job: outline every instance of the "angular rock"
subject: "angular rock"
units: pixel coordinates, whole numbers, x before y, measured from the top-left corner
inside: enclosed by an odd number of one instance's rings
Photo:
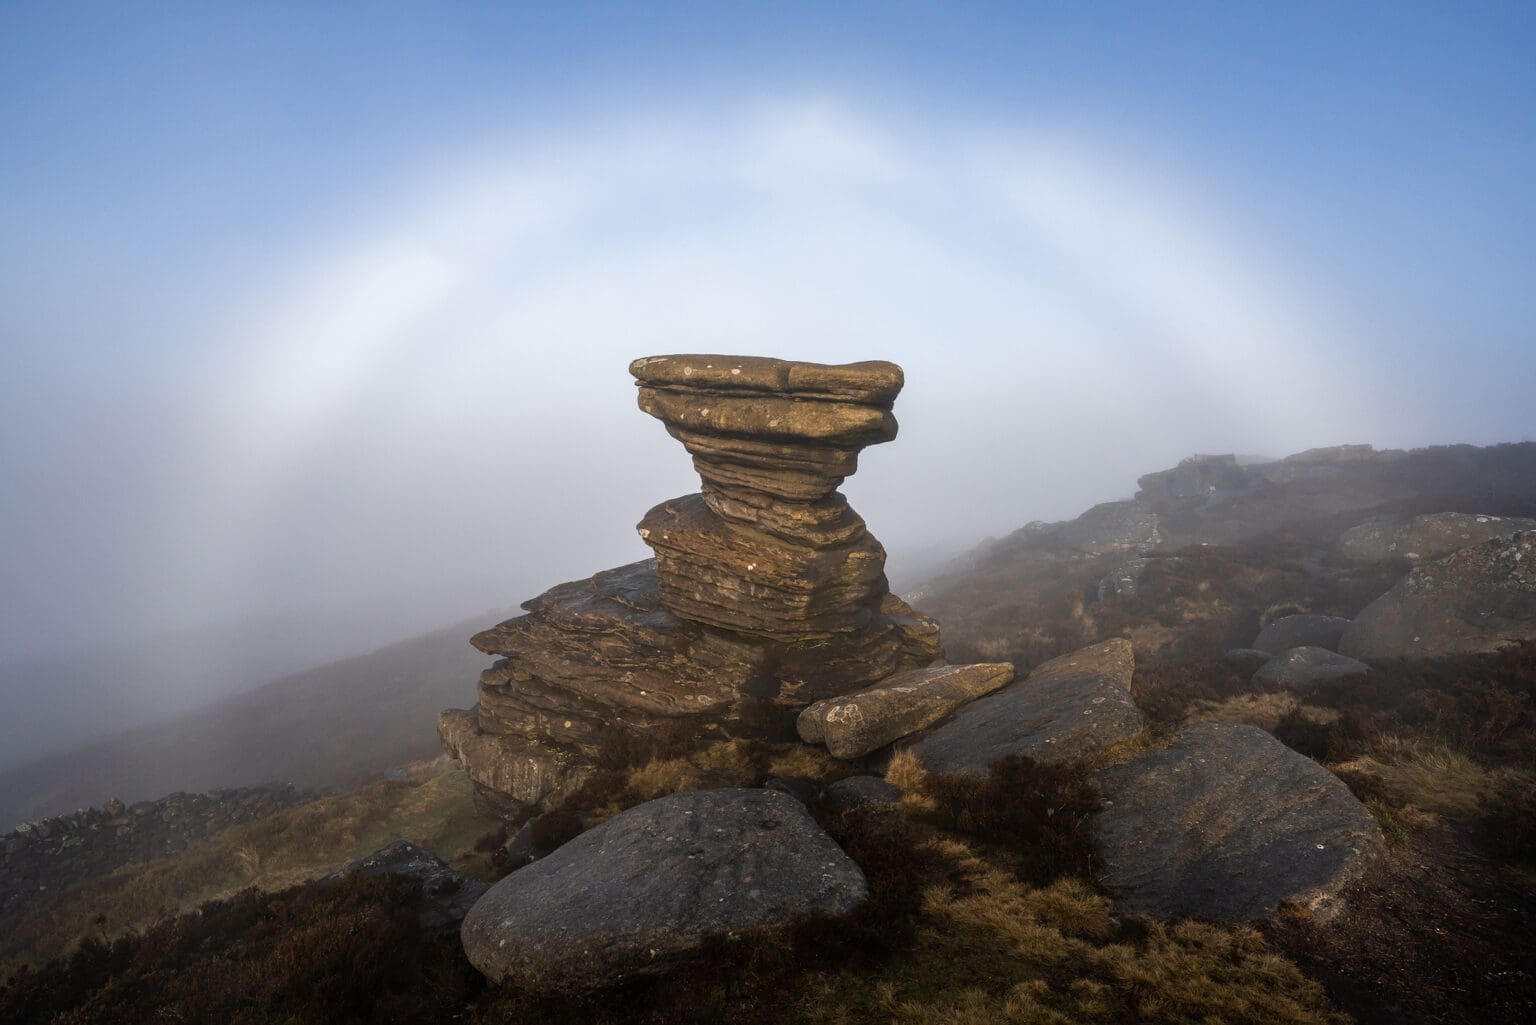
[[[630,372],[641,384],[655,388],[687,388],[735,393],[793,394],[803,398],[846,401],[889,409],[905,383],[901,367],[883,360],[841,365],[827,365],[786,361],[775,358],[693,354],[641,358],[630,363]]]
[[[1134,597],[1138,590],[1140,578],[1153,560],[1149,558],[1142,557],[1129,560],[1119,566],[1100,580],[1097,589],[1097,600],[1104,601],[1116,596],[1127,597]]]
[[[833,811],[848,811],[873,806],[894,804],[900,800],[900,790],[884,780],[873,776],[861,775],[840,779],[826,788],[825,799],[827,807]]]
[[[1373,561],[1396,557],[1417,561],[1433,560],[1458,550],[1518,531],[1536,529],[1536,519],[1450,512],[1442,512],[1416,516],[1406,521],[1398,517],[1382,517],[1359,525],[1345,532],[1339,539],[1339,547],[1347,557],[1360,561]]]
[[[369,876],[400,875],[416,879],[420,885],[419,926],[429,931],[458,925],[470,909],[488,889],[487,883],[456,872],[430,852],[404,840],[398,840],[324,878],[320,882],[335,881],[353,873]]]
[[[557,803],[560,798],[576,790],[590,774],[591,766],[579,750],[481,731],[475,712],[452,709],[439,713],[438,731],[445,750],[463,765],[469,778],[478,787],[500,797],[489,802],[506,818],[522,818],[535,807],[548,802]]]
[[[597,989],[634,976],[666,971],[712,939],[759,928],[847,914],[867,899],[868,887],[862,872],[793,798],[772,790],[731,789],[673,794],[627,810],[496,883],[467,915],[460,932],[468,959],[488,978],[535,990],[574,991]]]
[[[1492,651],[1512,642],[1536,638],[1536,529],[1498,537],[1454,552],[1437,561],[1420,564],[1388,592],[1361,611],[1342,638],[1339,651],[1352,657],[1368,660],[1404,657],[1424,657]]]
[[[1123,912],[1163,918],[1191,916],[1234,922],[1269,916],[1281,902],[1297,902],[1321,913],[1381,843],[1381,831],[1373,816],[1334,775],[1254,726],[1202,723],[1183,727],[1170,747],[1146,753],[1096,774],[1104,804],[1092,821],[1093,842],[1104,869],[1101,880]]]
[[[1252,675],[1253,683],[1286,686],[1303,689],[1346,676],[1367,674],[1371,671],[1369,666],[1357,660],[1322,647],[1293,647],[1267,661]]]
[[[640,408],[661,420],[693,456],[706,491],[741,499],[754,495],[811,503],[828,496],[856,467],[857,452],[867,445],[892,440],[897,423],[889,411],[904,381],[899,366],[880,362],[834,366],[752,357],[679,355],[647,358],[633,362],[629,368],[638,381]]]
[[[961,707],[950,719],[937,725],[911,743],[909,748],[928,770],[944,774],[983,775],[997,759],[1017,753],[1043,763],[1057,763],[1084,756],[1132,736],[1141,730],[1145,722],[1129,691],[1134,671],[1134,653],[1130,641],[1116,638],[1058,658],[1037,667],[1029,677]]]
[[[654,564],[648,560],[601,572],[586,580],[559,585],[523,605],[528,613],[473,636],[472,643],[486,653],[506,658],[481,676],[486,689],[504,688],[537,679],[541,687],[520,687],[524,701],[536,702],[538,693],[556,691],[539,705],[554,714],[581,713],[639,721],[683,714],[722,714],[730,708],[743,686],[762,672],[767,656],[760,643],[706,630],[677,616],[661,603]]]
[[[815,702],[800,713],[796,728],[804,742],[824,744],[835,758],[855,759],[938,721],[963,704],[1002,687],[1013,679],[1014,669],[1011,663],[987,663],[914,669],[895,674],[870,687],[842,696]]]
[[[1223,660],[1230,665],[1240,674],[1245,677],[1251,678],[1256,671],[1274,657],[1272,653],[1251,648],[1229,649],[1223,656]]]
[[[1309,614],[1299,614],[1279,618],[1263,628],[1250,647],[1258,650],[1278,654],[1295,647],[1314,647],[1335,650],[1350,620],[1340,617]]]

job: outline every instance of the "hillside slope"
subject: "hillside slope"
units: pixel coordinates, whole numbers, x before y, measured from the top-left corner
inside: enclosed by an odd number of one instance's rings
[[[1348,558],[1337,545],[1342,532],[1368,521],[1444,512],[1536,517],[1536,443],[1479,447],[1460,445],[1406,451],[1376,451],[1362,445],[1313,450],[1273,462],[1244,465],[1231,456],[1194,456],[1172,469],[1144,475],[1134,499],[1097,505],[1071,522],[1028,524],[1006,537],[985,542],[904,598],[942,623],[946,652],[952,661],[1011,660],[1024,670],[1065,652],[1115,636],[1130,637],[1140,661],[1213,657],[1250,644],[1263,622],[1291,611],[1352,617],[1391,586],[1410,566],[1403,558],[1361,562]]]
[[[334,787],[399,764],[436,756],[441,751],[433,723],[440,708],[473,702],[475,679],[489,661],[466,642],[469,634],[502,616],[491,613],[359,656],[292,675],[185,716],[132,730],[0,774],[0,825],[102,803],[113,797],[130,802],[176,791],[285,781],[309,788]]]

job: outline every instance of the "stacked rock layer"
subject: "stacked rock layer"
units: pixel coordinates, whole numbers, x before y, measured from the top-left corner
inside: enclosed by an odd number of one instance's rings
[[[937,625],[888,592],[883,549],[836,488],[855,471],[861,449],[896,437],[892,406],[903,384],[902,369],[886,361],[832,366],[755,357],[663,356],[634,361],[640,408],[661,420],[690,453],[704,485],[701,492],[664,502],[648,512],[637,528],[657,557],[559,586],[524,604],[527,613],[477,634],[471,643],[500,660],[481,675],[476,709],[444,711],[438,720],[441,738],[495,808],[512,817],[563,804],[606,753],[660,727],[681,725],[703,742],[713,736],[792,735],[795,715],[809,703],[845,694],[942,657]]]

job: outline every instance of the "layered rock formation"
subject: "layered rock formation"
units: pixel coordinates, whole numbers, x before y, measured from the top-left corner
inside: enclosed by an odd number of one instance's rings
[[[792,734],[794,717],[807,704],[868,686],[897,672],[929,665],[942,656],[937,625],[888,592],[882,547],[836,488],[856,469],[860,450],[896,437],[892,406],[904,380],[900,368],[885,361],[831,366],[753,357],[663,356],[634,361],[640,408],[659,419],[692,456],[703,490],[653,507],[637,528],[657,557],[554,588],[523,605],[528,613],[475,635],[474,646],[501,659],[481,675],[477,708],[441,714],[439,734],[487,798],[511,818],[558,805],[577,789],[605,745],[670,724],[685,723],[699,735]]]

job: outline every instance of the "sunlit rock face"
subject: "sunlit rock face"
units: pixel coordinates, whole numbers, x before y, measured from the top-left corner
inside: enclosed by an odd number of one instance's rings
[[[523,604],[528,613],[480,632],[472,643],[500,660],[481,675],[477,708],[440,715],[439,734],[494,808],[513,819],[567,802],[601,757],[654,730],[682,726],[703,742],[732,735],[793,735],[794,718],[807,704],[848,693],[942,658],[938,625],[888,592],[884,550],[836,488],[856,470],[859,450],[895,438],[894,401],[903,384],[902,369],[886,361],[831,366],[756,357],[662,356],[634,361],[640,408],[661,420],[693,457],[703,491],[664,502],[647,513],[637,529],[657,557],[561,585]]]

